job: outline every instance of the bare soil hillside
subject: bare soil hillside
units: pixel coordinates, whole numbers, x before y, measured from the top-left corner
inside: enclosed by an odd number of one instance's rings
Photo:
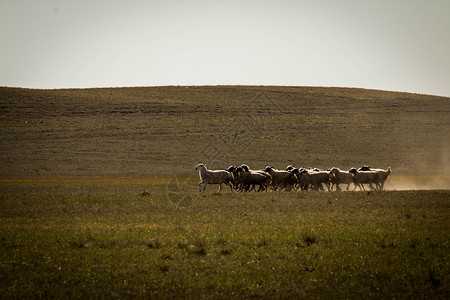
[[[376,167],[391,167],[396,174],[413,175],[450,174],[450,98],[362,89],[304,87],[214,86],[194,87],[105,88],[97,89],[37,90],[0,87],[0,177],[135,177],[161,175],[192,175],[196,164],[202,162],[213,168],[224,168],[232,164],[248,163],[252,168],[261,168],[270,165],[280,169],[289,164],[327,168],[335,166],[345,169],[365,164]]]

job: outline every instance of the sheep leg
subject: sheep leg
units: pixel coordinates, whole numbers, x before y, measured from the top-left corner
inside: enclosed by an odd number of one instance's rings
[[[200,192],[204,192],[206,188],[207,184],[206,182],[201,182],[201,184],[204,184],[203,188],[200,187]]]
[[[201,184],[203,184],[203,181],[199,182],[198,186],[199,184],[199,192],[202,192]],[[203,190],[204,190],[204,189],[203,188]]]
[[[221,193],[220,192],[222,189],[222,183],[219,184],[219,188],[217,192],[217,193]]]
[[[384,184],[384,182],[377,182],[376,185],[377,190],[382,191]]]
[[[374,189],[375,190],[379,191],[380,189],[380,183],[376,183]]]
[[[327,181],[325,184],[325,186],[326,186],[328,191],[330,191],[330,185]]]
[[[325,191],[324,190],[322,183],[318,183],[318,187],[321,191]]]

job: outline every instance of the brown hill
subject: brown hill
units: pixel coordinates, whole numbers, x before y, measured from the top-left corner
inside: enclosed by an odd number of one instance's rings
[[[0,88],[0,158],[0,177],[63,177],[179,175],[193,175],[195,164],[202,162],[213,168],[225,168],[232,164],[246,163],[255,169],[271,165],[280,169],[289,164],[327,168],[335,166],[345,169],[366,164],[376,167],[391,166],[396,174],[449,174],[450,140],[450,98],[442,97],[361,89],[306,87],[212,86],[195,87],[162,87],[49,90],[38,90],[11,88]]]

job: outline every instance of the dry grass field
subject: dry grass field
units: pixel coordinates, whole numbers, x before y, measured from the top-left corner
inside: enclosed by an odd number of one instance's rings
[[[300,87],[215,86],[211,87],[173,87],[49,90],[0,88],[0,299],[37,298],[183,298],[196,299],[200,298],[409,299],[448,299],[450,295],[450,168],[450,98],[358,89]],[[217,187],[209,186],[204,194],[198,193],[198,175],[193,168],[201,161],[214,169],[244,163],[255,169],[270,165],[282,169],[289,165],[348,169],[365,164],[394,170],[383,192],[288,192],[214,193]]]
[[[0,88],[0,153],[1,157],[0,174],[1,178],[108,177],[187,176],[196,175],[193,169],[198,162],[206,163],[210,168],[225,168],[232,164],[246,163],[254,169],[271,165],[277,168],[284,168],[289,164],[327,168],[335,166],[346,169],[367,164],[374,167],[392,168],[394,175],[422,175],[450,174],[450,98],[370,90],[341,88],[231,86],[207,86],[203,87],[168,87],[50,90],[39,90]]]

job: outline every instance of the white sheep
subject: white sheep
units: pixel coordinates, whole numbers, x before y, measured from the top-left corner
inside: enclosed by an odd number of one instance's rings
[[[310,185],[312,186],[314,190],[319,190],[319,189],[323,190],[322,184],[325,184],[329,192],[330,190],[330,176],[332,176],[329,172],[325,171],[314,171],[303,169],[300,173],[301,176],[300,181],[306,181],[308,187]]]
[[[350,186],[352,183],[356,186],[355,179],[353,174],[347,171],[343,171],[338,168],[331,168],[330,172],[334,177],[333,182],[335,183],[337,191],[338,190],[340,190],[339,185],[341,183],[347,184],[347,191],[348,191]]]
[[[286,191],[290,191],[293,187],[298,181],[297,176],[294,174],[290,172],[286,171],[277,170],[272,167],[269,166],[264,169],[264,172],[267,172],[272,178],[272,179],[271,183],[274,190],[277,190],[278,188],[283,189],[283,187]]]
[[[231,173],[225,170],[208,170],[204,164],[199,164],[194,168],[199,171],[199,176],[201,181],[199,183],[199,192],[205,191],[207,184],[219,184],[219,188],[217,192],[219,193],[222,189],[222,184],[229,185],[232,192],[232,184],[231,186],[232,177]],[[204,184],[203,189],[201,188],[200,184]]]
[[[379,176],[379,183],[377,186],[380,191],[383,190],[385,181],[386,181],[388,177],[391,173],[391,169],[389,166],[387,170],[381,169],[376,169],[366,166],[364,166],[357,170],[360,171],[373,171],[378,172]]]
[[[348,173],[352,173],[354,176],[356,185],[360,187],[360,190],[365,190],[363,183],[364,184],[369,184],[370,189],[372,190],[376,190],[376,188],[374,188],[372,184],[375,184],[378,188],[379,184],[379,176],[378,172],[372,171],[359,171],[355,168],[351,168]]]
[[[267,190],[267,187],[271,181],[271,177],[268,173],[260,171],[256,171],[250,170],[247,166],[243,165],[236,169],[233,175],[238,177],[241,182],[241,190],[250,191],[255,189],[255,185],[260,185],[258,191]]]
[[[238,167],[232,165],[228,168],[225,170],[228,171],[232,176],[232,178],[231,183],[234,189],[238,190],[240,186],[241,182],[240,178],[239,178],[237,173],[236,171]]]

